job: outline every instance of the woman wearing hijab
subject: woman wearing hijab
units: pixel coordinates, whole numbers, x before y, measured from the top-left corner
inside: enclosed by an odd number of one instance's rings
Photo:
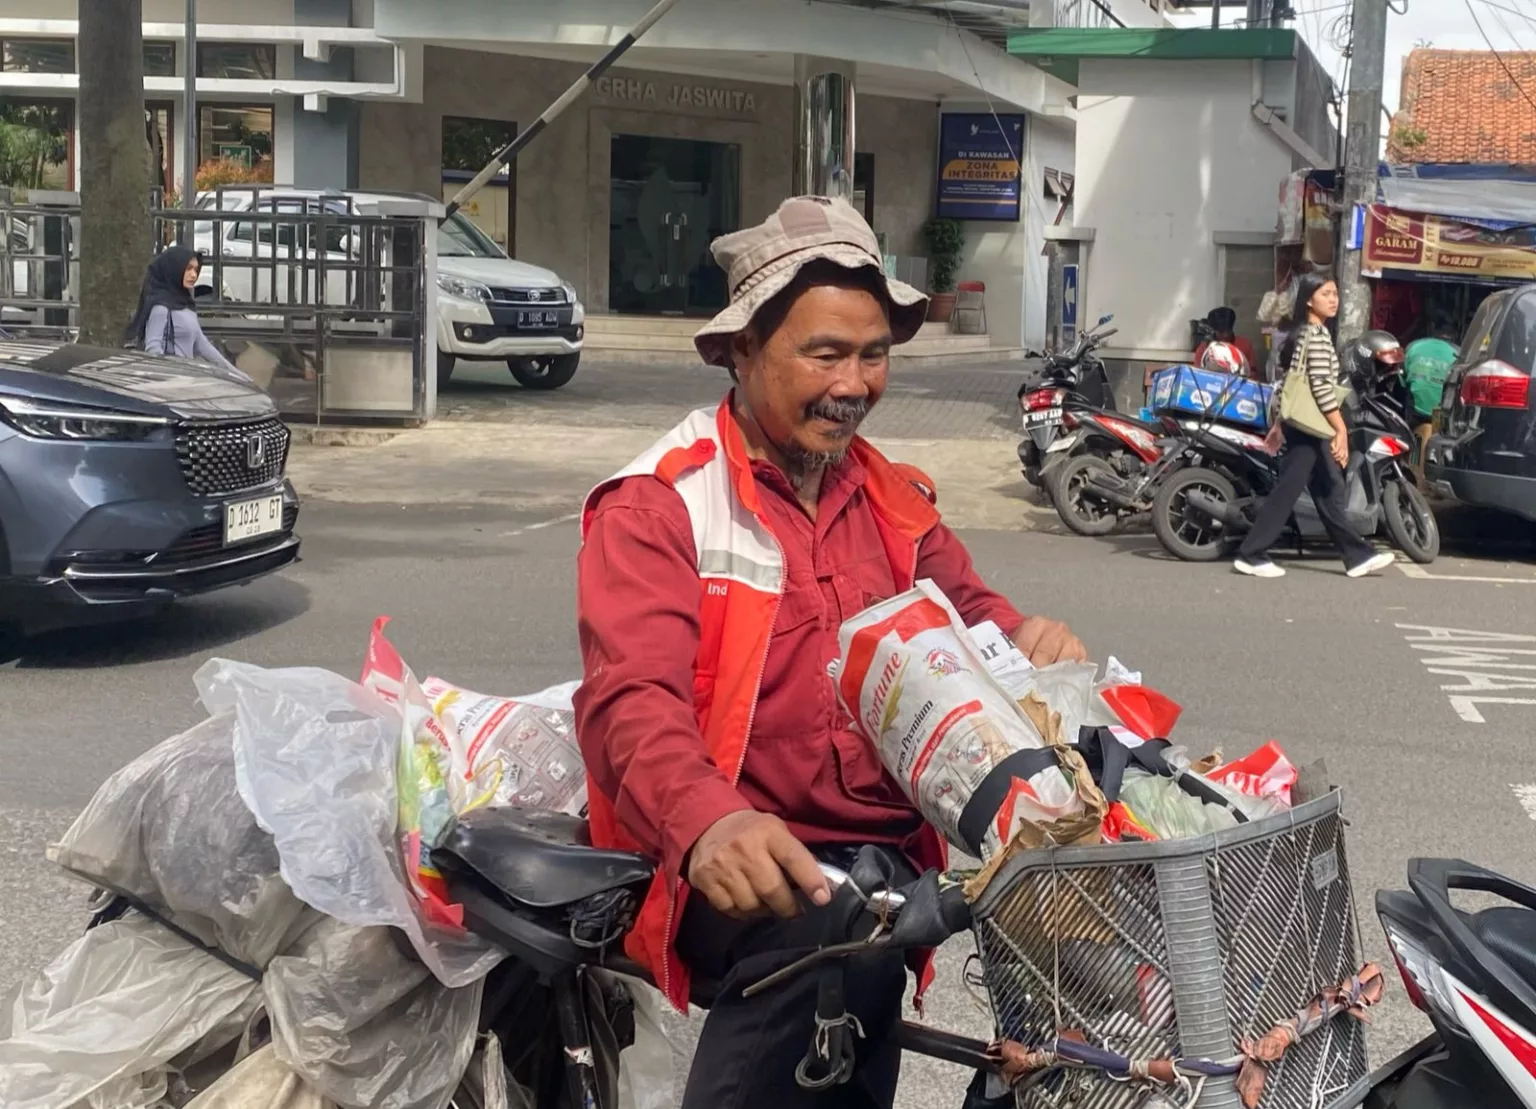
[[[137,310],[125,336],[127,343],[148,353],[203,360],[242,375],[206,337],[199,324],[192,292],[201,269],[200,256],[188,247],[177,245],[164,249],[148,266],[142,286]]]

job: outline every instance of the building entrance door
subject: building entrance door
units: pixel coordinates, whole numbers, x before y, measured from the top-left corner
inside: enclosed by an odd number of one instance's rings
[[[724,307],[728,300],[726,277],[708,252],[712,239],[740,228],[740,146],[731,144],[615,133],[612,139],[609,275],[609,308],[619,314],[710,316]]]

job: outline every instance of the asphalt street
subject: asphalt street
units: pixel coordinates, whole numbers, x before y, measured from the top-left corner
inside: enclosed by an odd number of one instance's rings
[[[1230,756],[1277,738],[1299,765],[1324,758],[1331,778],[1347,792],[1349,859],[1368,956],[1387,959],[1370,905],[1374,889],[1401,883],[1406,860],[1415,855],[1461,856],[1536,882],[1536,771],[1529,749],[1536,719],[1536,573],[1523,546],[1480,556],[1463,547],[1426,570],[1395,566],[1377,579],[1348,581],[1326,557],[1293,562],[1291,575],[1274,583],[1235,578],[1226,567],[1170,562],[1147,534],[1087,540],[1061,534],[1019,500],[1012,524],[962,532],[985,576],[1024,608],[1068,620],[1100,659],[1113,653],[1185,707],[1175,736],[1200,755],[1218,746]],[[0,670],[0,964],[0,998],[71,939],[83,922],[83,890],[52,873],[43,853],[112,770],[202,718],[190,678],[202,662],[221,656],[273,667],[306,665],[356,674],[376,615],[394,616],[393,637],[412,666],[474,689],[511,694],[533,691],[580,674],[574,627],[575,482],[555,496],[455,500],[435,492],[446,484],[516,483],[502,471],[467,456],[454,464],[430,458],[431,481],[390,485],[391,496],[353,497],[336,482],[308,501],[301,522],[306,554],[301,566],[242,590],[187,603],[151,621],[104,631],[58,633],[22,644]],[[960,981],[967,945],[958,939],[947,949],[926,1019],[940,1026],[985,1035],[988,1022]],[[903,1078],[903,1106],[959,1105],[965,1081],[955,1068],[917,1061]],[[1424,1031],[1394,978],[1372,1038],[1377,1058]],[[301,459],[307,481],[352,464],[333,449]],[[991,431],[974,449],[995,451],[999,473],[1012,473],[1012,447]],[[956,437],[943,427],[908,435],[897,427],[884,432],[910,443]],[[691,1027],[678,1030],[679,1067],[686,1065]]]

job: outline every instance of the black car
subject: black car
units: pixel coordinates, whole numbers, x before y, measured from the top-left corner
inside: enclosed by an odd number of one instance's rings
[[[0,624],[31,630],[135,614],[185,596],[247,583],[293,563],[299,554],[297,497],[285,474],[290,435],[269,397],[244,375],[203,363],[58,342],[0,340]]]
[[[1494,293],[1479,308],[1463,340],[1459,356],[1448,375],[1435,429],[1426,452],[1425,476],[1432,490],[1470,505],[1506,511],[1536,522],[1536,394],[1531,385],[1536,366],[1536,284]]]

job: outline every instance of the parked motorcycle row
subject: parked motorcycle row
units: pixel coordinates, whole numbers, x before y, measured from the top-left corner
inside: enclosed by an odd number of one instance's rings
[[[1017,449],[1025,479],[1049,498],[1066,528],[1082,536],[1106,536],[1132,520],[1147,517],[1158,540],[1170,555],[1185,561],[1205,562],[1230,557],[1252,525],[1279,474],[1278,459],[1266,449],[1264,431],[1270,390],[1239,375],[1175,366],[1155,374],[1152,402],[1139,418],[1118,412],[1098,350],[1115,331],[1107,315],[1063,353],[1050,355],[1018,390],[1024,434]],[[1415,563],[1433,563],[1441,547],[1438,524],[1409,466],[1414,436],[1405,415],[1400,362],[1367,355],[1349,359],[1352,392],[1345,408],[1351,433],[1345,505],[1352,525],[1367,538],[1383,534]],[[1322,522],[1309,494],[1304,494],[1293,511],[1288,532],[1296,548],[1326,537]]]

